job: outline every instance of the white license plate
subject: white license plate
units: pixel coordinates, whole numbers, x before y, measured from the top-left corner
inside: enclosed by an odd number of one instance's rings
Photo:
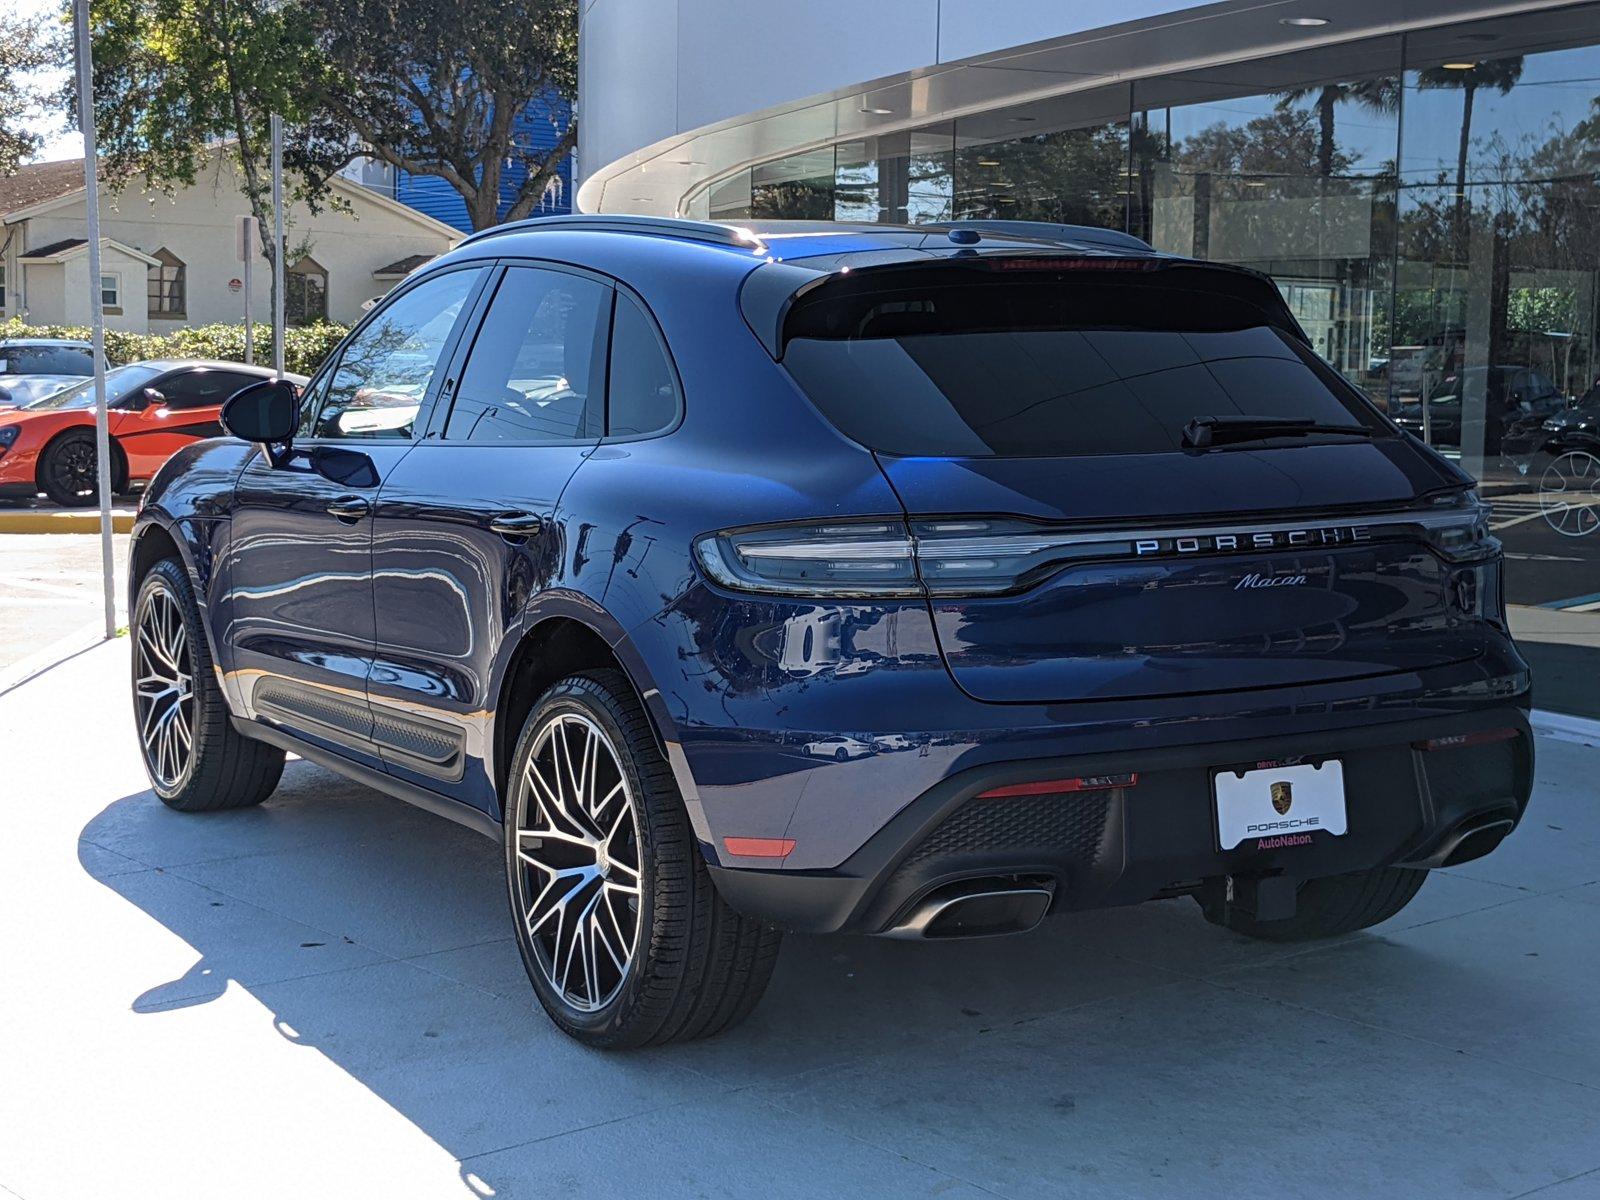
[[[1213,776],[1220,849],[1228,851],[1251,839],[1261,839],[1265,849],[1309,843],[1316,832],[1337,836],[1347,832],[1343,768],[1338,760],[1328,760],[1318,765],[1303,763],[1291,765],[1217,770]]]

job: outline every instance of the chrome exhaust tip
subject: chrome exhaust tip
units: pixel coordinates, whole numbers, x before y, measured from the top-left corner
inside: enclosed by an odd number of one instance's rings
[[[939,889],[919,901],[905,918],[885,931],[882,936],[910,940],[940,940],[993,936],[1026,932],[1036,926],[1049,909],[1054,893],[1054,884],[1022,883],[998,879],[965,880]]]

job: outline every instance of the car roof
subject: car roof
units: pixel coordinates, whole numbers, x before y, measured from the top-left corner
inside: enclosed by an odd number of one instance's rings
[[[183,369],[225,370],[270,378],[273,374],[273,369],[262,365],[253,365],[224,360],[186,359],[151,359],[137,361],[126,365],[144,367],[164,371]],[[304,377],[290,372],[285,372],[287,378],[303,381]]]
[[[1118,230],[1030,221],[972,220],[916,225],[858,222],[783,220],[705,221],[620,214],[573,214],[511,222],[475,233],[463,241],[450,258],[527,253],[537,257],[542,237],[550,233],[597,233],[646,240],[666,239],[762,260],[791,261],[865,253],[902,254],[908,257],[946,257],[958,254],[1070,250],[1076,253],[1159,256],[1149,244]],[[462,254],[475,248],[478,254]]]
[[[16,337],[0,339],[0,347],[7,347],[82,348],[86,349],[91,348],[91,342],[77,339],[42,338]]]

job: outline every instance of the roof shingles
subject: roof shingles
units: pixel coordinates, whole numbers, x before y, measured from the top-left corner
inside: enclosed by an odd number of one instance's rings
[[[66,160],[22,166],[12,175],[0,177],[0,218],[4,218],[19,210],[78,191],[85,185],[82,160]]]
[[[435,255],[421,253],[410,255],[395,262],[376,269],[371,273],[376,277],[404,277],[433,259]]]

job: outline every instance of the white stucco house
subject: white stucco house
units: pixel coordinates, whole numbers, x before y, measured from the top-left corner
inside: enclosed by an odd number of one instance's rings
[[[193,184],[169,195],[137,185],[101,196],[102,274],[99,291],[108,327],[156,334],[185,325],[241,321],[244,313],[243,265],[236,257],[235,218],[249,211],[231,155],[219,147]],[[362,316],[362,303],[385,292],[416,267],[450,248],[462,237],[458,230],[350,180],[336,176],[329,185],[336,201],[314,214],[303,204],[290,205],[287,230],[291,259],[285,296],[291,324],[324,317],[347,324]],[[20,316],[31,324],[88,324],[90,316],[85,194],[80,160],[29,165],[0,180],[0,317]],[[270,278],[264,259],[252,263],[252,308],[256,321],[270,321]]]

